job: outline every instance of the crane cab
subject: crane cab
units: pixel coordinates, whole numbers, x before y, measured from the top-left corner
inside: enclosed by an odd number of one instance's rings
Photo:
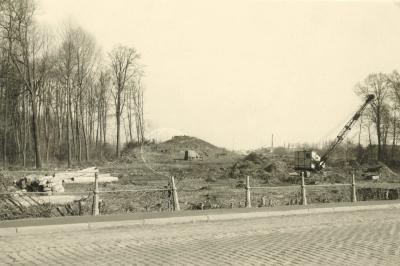
[[[295,167],[294,167],[296,171],[307,171],[314,172],[320,170],[320,164],[321,158],[317,153],[316,151],[310,150],[303,150],[301,151],[295,151],[294,157],[295,159]]]

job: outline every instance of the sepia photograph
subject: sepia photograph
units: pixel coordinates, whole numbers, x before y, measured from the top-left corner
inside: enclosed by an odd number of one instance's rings
[[[0,265],[239,265],[400,265],[400,1],[395,0],[104,0],[0,0]]]

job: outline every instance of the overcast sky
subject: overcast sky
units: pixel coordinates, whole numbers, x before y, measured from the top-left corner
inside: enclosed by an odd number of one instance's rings
[[[142,54],[142,63],[146,65],[146,90],[145,109],[151,128],[174,128],[187,134],[200,137],[217,145],[237,149],[247,149],[269,144],[273,132],[277,144],[292,142],[318,142],[334,136],[362,102],[354,93],[354,85],[373,72],[390,72],[400,68],[400,5],[389,1],[383,2],[311,1],[289,2],[253,0],[233,1],[199,0],[165,1],[101,0],[38,0],[40,21],[55,28],[67,20],[72,20],[93,34],[106,53],[117,43],[134,47]]]

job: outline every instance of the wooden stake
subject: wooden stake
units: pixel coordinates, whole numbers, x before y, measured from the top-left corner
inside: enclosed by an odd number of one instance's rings
[[[306,190],[305,185],[304,172],[301,172],[301,184],[302,200],[302,205],[307,205]]]
[[[248,175],[246,178],[246,206],[247,208],[251,208],[251,198],[250,183],[250,179],[249,181],[250,177]]]
[[[355,175],[353,173],[352,178],[352,202],[357,202],[356,191]]]
[[[173,196],[174,206],[174,211],[180,211],[180,207],[179,202],[177,191],[175,184],[174,178],[172,175],[171,179],[171,183]]]
[[[99,215],[99,200],[98,193],[99,195],[98,182],[98,173],[95,173],[95,178],[93,194],[93,201],[92,212],[92,216],[96,216]]]

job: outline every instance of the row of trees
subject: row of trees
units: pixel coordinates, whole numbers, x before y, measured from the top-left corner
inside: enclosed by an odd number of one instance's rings
[[[354,133],[349,134],[353,137],[348,137],[336,150],[333,155],[345,159],[356,159],[360,161],[376,160],[386,162],[400,161],[400,155],[398,143],[400,138],[400,75],[396,70],[391,73],[374,73],[369,75],[361,82],[355,86],[355,93],[359,96],[363,103],[370,93],[375,95],[375,99],[369,104],[363,114],[358,121],[358,125],[353,128]],[[275,152],[286,154],[287,151],[299,149],[317,149],[323,154],[326,149],[331,145],[330,140],[323,143],[316,143],[312,144],[304,143],[293,143],[285,145]]]
[[[24,167],[31,159],[37,168],[42,168],[42,158],[47,162],[57,159],[67,161],[69,168],[74,161],[80,162],[103,158],[103,149],[107,142],[107,129],[111,127],[117,131],[115,156],[120,156],[121,136],[121,125],[126,130],[125,135],[129,136],[130,141],[144,142],[143,91],[142,78],[144,69],[139,65],[140,54],[133,48],[118,45],[104,59],[99,47],[92,35],[80,27],[72,24],[64,25],[59,34],[52,34],[51,30],[38,24],[35,19],[36,4],[34,0],[1,0],[0,5],[0,121],[1,153],[3,164],[21,162]],[[114,116],[116,123],[111,125],[108,118]]]
[[[373,73],[369,75],[361,82],[355,86],[355,92],[360,98],[363,103],[370,93],[375,95],[375,99],[369,104],[363,114],[358,121],[358,125],[354,126],[353,131],[340,146],[334,152],[331,157],[342,158],[348,160],[356,159],[359,161],[373,161],[392,162],[400,160],[400,149],[398,145],[400,137],[400,75],[396,70],[391,73]],[[331,141],[326,141],[322,144],[310,144],[304,143],[288,144],[287,148],[298,149],[302,148],[319,150],[321,155],[330,145]]]
[[[363,82],[357,84],[355,91],[359,96],[364,98],[369,94],[375,94],[375,99],[368,107],[365,112],[360,124],[360,132],[363,130],[367,132],[368,146],[372,147],[376,146],[377,150],[376,154],[377,160],[382,161],[397,160],[397,146],[399,138],[400,124],[400,75],[396,70],[391,73],[376,73],[368,75]],[[360,135],[359,137],[359,145],[360,143]]]

